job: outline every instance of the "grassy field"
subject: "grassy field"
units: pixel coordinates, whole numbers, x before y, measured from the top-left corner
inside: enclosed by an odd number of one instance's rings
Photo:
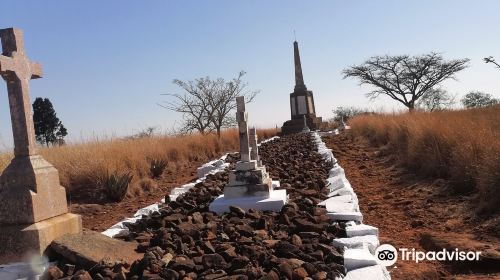
[[[386,151],[397,156],[400,162],[408,168],[423,176],[449,179],[456,192],[461,193],[467,193],[478,192],[480,199],[477,210],[481,213],[491,213],[497,211],[500,200],[500,149],[500,105],[483,108],[453,111],[425,112],[419,112],[399,114],[373,115],[361,115],[350,120],[353,135],[366,137],[373,145],[384,146]]]
[[[151,177],[150,166],[152,160],[161,160],[167,162],[167,168],[176,172],[187,164],[205,162],[220,156],[224,153],[238,151],[239,147],[237,129],[225,130],[219,140],[215,134],[202,135],[197,133],[183,136],[158,136],[135,139],[120,139],[100,141],[89,141],[85,143],[40,149],[40,153],[58,169],[62,185],[68,188],[90,185],[91,186],[102,185],[106,180],[109,174],[116,173],[131,173],[134,177],[134,183]],[[276,129],[258,129],[259,139],[269,138],[276,134]],[[3,170],[12,158],[12,154],[0,154],[0,168]]]

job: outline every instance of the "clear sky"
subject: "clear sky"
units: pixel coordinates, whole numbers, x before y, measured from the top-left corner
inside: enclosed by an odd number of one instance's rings
[[[68,129],[70,140],[76,141],[94,136],[129,135],[152,125],[169,130],[181,116],[155,105],[166,98],[160,94],[181,92],[172,82],[173,79],[190,80],[203,76],[231,78],[244,69],[250,88],[262,91],[254,102],[248,106],[251,123],[261,127],[281,126],[289,117],[289,95],[294,85],[293,62],[293,30],[297,31],[305,83],[314,92],[317,114],[327,119],[332,116],[331,110],[337,106],[356,106],[392,110],[402,108],[387,98],[372,103],[363,95],[371,88],[358,86],[358,81],[351,79],[342,80],[341,70],[348,66],[358,64],[373,55],[421,54],[433,51],[440,52],[447,58],[471,58],[470,67],[457,75],[458,81],[445,82],[445,88],[460,97],[471,90],[481,90],[500,97],[500,71],[491,64],[485,64],[481,58],[492,55],[500,61],[500,1],[379,1],[249,1],[142,1],[106,0],[80,1],[54,0],[42,1],[2,0],[0,7],[0,28],[17,27],[24,30],[26,50],[30,58],[43,64],[45,78],[31,81],[31,98],[48,97],[52,102],[60,119]],[[8,103],[5,83],[0,81],[1,104],[0,115],[0,142],[7,147],[12,141]]]

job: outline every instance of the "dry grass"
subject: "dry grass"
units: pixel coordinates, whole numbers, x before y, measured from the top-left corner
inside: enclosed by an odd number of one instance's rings
[[[141,189],[147,189],[153,183],[146,179],[151,177],[150,170],[150,160],[155,159],[162,159],[168,162],[167,168],[174,171],[178,171],[185,166],[194,163],[204,162],[215,158],[226,152],[238,151],[239,146],[237,129],[224,130],[220,140],[213,134],[206,135],[194,134],[183,136],[158,136],[149,138],[133,139],[120,139],[101,141],[90,141],[86,143],[41,149],[40,154],[58,169],[62,185],[69,188],[84,186],[102,186],[109,174],[131,172],[134,176],[133,184],[138,184]],[[276,134],[276,129],[258,129],[259,139],[269,138]],[[0,168],[3,170],[12,158],[12,154],[0,154]],[[139,189],[133,192],[140,192]]]
[[[424,176],[450,179],[452,185],[457,192],[466,193],[473,191],[479,191],[480,201],[478,208],[479,212],[488,213],[496,211],[500,202],[500,137],[500,105],[485,108],[455,111],[445,111],[428,113],[424,112],[384,115],[365,115],[356,117],[350,121],[354,135],[366,137],[373,145],[386,146],[388,151],[397,156],[401,163],[410,169]]]

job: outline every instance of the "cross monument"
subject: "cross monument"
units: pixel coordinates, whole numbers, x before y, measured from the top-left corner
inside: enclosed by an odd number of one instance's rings
[[[81,231],[81,217],[68,212],[65,189],[60,185],[58,170],[36,153],[36,148],[34,127],[29,92],[29,80],[43,77],[41,65],[30,61],[24,51],[23,33],[19,28],[0,29],[2,52],[0,56],[0,74],[7,84],[7,90],[11,117],[14,145],[14,157],[10,163],[0,175],[0,263],[17,261],[21,260],[31,253],[42,254],[52,240],[66,233],[77,233]]]

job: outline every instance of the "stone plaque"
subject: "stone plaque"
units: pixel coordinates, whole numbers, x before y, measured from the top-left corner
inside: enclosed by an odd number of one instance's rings
[[[308,104],[309,112],[310,114],[314,114],[315,113],[314,110],[312,96],[308,96],[307,99],[308,97]]]
[[[297,96],[298,108],[298,114],[302,115],[303,114],[307,114],[307,109],[305,96]]]
[[[290,102],[291,112],[292,116],[296,115],[295,104],[295,97],[290,97]]]

